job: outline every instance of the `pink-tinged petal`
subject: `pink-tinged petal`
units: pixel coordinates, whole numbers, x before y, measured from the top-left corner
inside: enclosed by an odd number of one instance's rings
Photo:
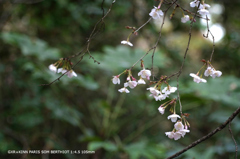
[[[177,120],[177,118],[182,118],[180,116],[176,114],[171,114],[173,115],[169,115],[168,118],[169,120],[170,118],[172,122],[176,122]]]

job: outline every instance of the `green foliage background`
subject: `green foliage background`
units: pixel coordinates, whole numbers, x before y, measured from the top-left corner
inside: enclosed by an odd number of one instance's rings
[[[39,85],[49,83],[59,77],[59,74],[55,74],[47,69],[50,64],[56,62],[59,58],[69,56],[81,50],[94,25],[102,17],[101,0],[92,1],[86,0],[60,0],[43,1],[31,4],[26,0],[18,3],[0,2],[1,14],[8,16],[0,22],[2,26],[0,36],[0,126],[0,158],[29,158],[33,159],[44,158],[40,155],[30,155],[8,154],[7,150],[81,150],[96,151],[92,154],[80,154],[52,155],[48,157],[53,159],[64,158],[68,159],[83,158],[101,158],[108,159],[112,158],[131,159],[146,158],[150,159],[159,158],[165,158],[183,148],[211,131],[224,122],[239,105],[240,93],[240,60],[239,5],[238,1],[210,1],[206,3],[223,5],[224,11],[213,18],[213,23],[220,23],[225,29],[226,33],[222,41],[216,44],[215,51],[212,64],[224,73],[222,77],[215,79],[208,78],[207,84],[195,84],[189,76],[189,73],[198,71],[202,63],[199,61],[203,58],[209,59],[212,47],[212,43],[202,37],[200,30],[206,28],[198,20],[194,25],[189,53],[180,80],[180,89],[183,111],[190,114],[189,121],[191,125],[190,133],[180,140],[176,141],[167,138],[164,132],[172,130],[173,124],[166,118],[170,113],[160,114],[157,109],[163,102],[157,102],[148,96],[147,86],[139,86],[132,90],[130,94],[121,94],[117,90],[122,87],[125,77],[121,76],[121,85],[113,85],[111,81],[112,76],[120,73],[128,68],[150,48],[154,45],[158,34],[158,27],[152,22],[145,26],[138,35],[130,39],[135,47],[121,46],[120,41],[126,39],[129,33],[124,27],[128,25],[138,27],[147,21],[149,12],[156,3],[155,1],[134,0],[130,1],[116,1],[111,12],[105,20],[105,29],[93,39],[90,48],[92,54],[101,64],[96,64],[86,55],[83,60],[74,70],[79,76],[71,79],[64,77],[59,81],[48,87]],[[188,38],[189,23],[184,24],[180,22],[181,12],[178,10],[172,20],[168,19],[154,59],[155,70],[158,75],[170,75],[176,72],[180,68]],[[231,136],[226,128],[213,137],[188,151],[178,158],[191,159],[206,159],[233,158],[235,149]],[[235,138],[239,144],[240,121],[239,116],[232,122],[232,128]],[[151,53],[144,60],[146,67],[151,68]],[[135,78],[140,69],[140,63],[132,71]],[[105,0],[104,7],[106,12],[112,1]],[[179,2],[181,5],[189,8],[189,1]],[[170,84],[176,87],[176,78],[172,78]],[[78,58],[71,62],[76,63]]]

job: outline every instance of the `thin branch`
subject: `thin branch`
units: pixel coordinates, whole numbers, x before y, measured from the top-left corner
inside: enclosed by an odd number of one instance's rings
[[[167,11],[178,1],[176,0],[170,4],[168,8],[164,11],[164,15],[163,19],[159,33],[159,35],[155,45],[152,49],[153,49],[152,60],[152,68],[151,66],[153,81],[154,79],[153,69],[154,61],[154,56],[156,49],[161,37],[162,30],[164,23]]]
[[[229,127],[228,128],[230,133],[235,145],[235,159],[237,159],[238,147],[235,139],[231,129],[231,123],[230,121],[228,125]]]
[[[172,159],[180,155],[188,150],[204,141],[211,137],[218,132],[225,128],[227,125],[228,124],[240,113],[240,106],[226,121],[214,130],[205,136],[204,136],[191,144],[182,150],[167,158],[168,159]]]
[[[213,61],[212,60],[212,57],[214,53],[215,46],[215,42],[214,37],[212,33],[209,28],[208,20],[209,20],[207,16],[206,14],[207,24],[207,33],[205,36],[204,34],[202,35],[206,38],[208,38],[209,32],[212,37],[213,41],[213,46],[212,51],[209,62]]]
[[[101,63],[94,59],[94,58],[91,54],[89,50],[90,43],[94,36],[95,36],[102,30],[100,29],[105,27],[104,18],[105,20],[105,18],[110,12],[114,3],[117,1],[115,0],[113,0],[111,5],[105,15],[104,13],[104,9],[103,7],[105,0],[103,0],[101,5],[102,13],[103,11],[102,16],[102,18],[95,24],[93,29],[90,35],[89,36],[88,40],[86,41],[85,46],[81,51],[67,58],[69,59],[74,58],[82,54],[82,55],[78,61],[72,68],[72,69],[78,64],[82,61],[84,54],[85,56],[86,51],[92,59],[99,64]],[[66,74],[70,71],[72,70],[69,70],[63,74],[56,79],[50,83],[48,84],[43,84],[39,86],[49,86],[57,81],[58,81]],[[97,31],[97,27],[100,23],[100,27]]]
[[[103,0],[101,6],[101,7],[103,11],[102,18],[99,20],[98,21],[94,26],[94,27],[89,36],[87,39],[88,39],[85,44],[86,46],[86,48],[82,49],[80,52],[75,54],[68,58],[75,58],[77,56],[81,55],[84,50],[87,51],[85,50],[89,50],[90,41],[100,32],[101,28],[104,28],[105,26],[104,20],[106,17],[110,12],[113,6],[113,5],[116,1],[117,0],[113,0],[111,5],[108,10],[106,14],[104,16],[104,7],[103,9],[104,0]],[[97,27],[100,23],[100,27],[97,31]]]
[[[189,48],[191,39],[191,33],[194,21],[195,18],[197,14],[197,9],[195,13],[195,14],[190,24],[189,35],[189,37],[187,47],[185,51],[185,52],[182,64],[178,73],[177,78],[177,99],[179,102],[180,108],[180,112],[182,115],[182,107],[180,99],[179,84],[179,78],[182,72],[183,68],[186,58]],[[199,2],[198,9],[200,5],[200,4]]]
[[[142,25],[136,30],[135,29],[134,33],[137,32],[147,24],[151,21],[152,17],[150,17],[147,22],[146,22]]]

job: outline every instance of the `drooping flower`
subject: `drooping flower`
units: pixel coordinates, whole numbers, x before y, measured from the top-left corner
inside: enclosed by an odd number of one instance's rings
[[[151,71],[150,70],[146,70],[144,67],[138,74],[138,76],[142,76],[140,77],[145,78],[149,80],[151,75]]]
[[[67,72],[67,76],[70,78],[74,77],[73,76],[77,77],[77,74],[72,70],[71,70]]]
[[[122,93],[125,92],[125,93],[129,93],[130,91],[125,87],[122,88],[118,90],[118,91]]]
[[[185,134],[190,132],[190,130],[186,129],[182,129],[178,131],[182,134],[182,138],[183,136],[184,138]]]
[[[153,87],[151,87],[146,89],[148,90],[153,94],[148,95],[151,96],[153,96],[157,102],[158,98],[158,96],[161,92],[155,88]]]
[[[164,100],[168,97],[170,97],[166,94],[160,94],[158,97],[158,99],[159,101]]]
[[[177,131],[177,132],[174,133],[174,140],[177,140],[181,138],[182,134],[181,133]]]
[[[69,78],[72,78],[74,76],[77,77],[77,74],[72,69],[71,70],[62,69],[62,68],[60,68],[57,70],[57,73],[60,73],[61,72],[62,74],[65,74],[66,73],[66,74]],[[66,72],[67,72],[67,73]]]
[[[172,130],[172,132],[165,132],[166,136],[167,136],[171,139],[175,138],[174,137],[174,133],[175,134]]]
[[[57,71],[57,73],[62,73],[63,74],[67,72],[67,70],[62,68],[59,68]]]
[[[197,0],[193,0],[195,1],[190,2],[190,7],[198,7],[199,3],[199,1]]]
[[[165,108],[165,107],[160,106],[158,109],[161,114],[164,114]]]
[[[146,83],[141,77],[138,81],[138,84],[146,84]]]
[[[197,83],[203,82],[204,83],[208,82],[204,79],[202,78],[201,78],[195,74],[194,73],[190,73],[190,76],[193,77],[193,81]]]
[[[208,4],[204,3],[205,4],[200,4],[199,10],[200,9],[210,8],[211,6]]]
[[[211,76],[212,78],[219,77],[223,74],[222,73],[221,71],[214,71],[212,75]]]
[[[204,75],[208,77],[208,76],[212,76],[214,72],[213,68],[211,67],[209,67],[205,70]]]
[[[152,18],[156,20],[162,18],[160,17],[164,15],[165,14],[161,11],[163,10],[161,10],[154,6],[154,7],[149,14]]]
[[[125,44],[130,46],[134,46],[133,45],[131,42],[127,41],[123,40],[125,41],[121,41],[121,44]]]
[[[132,89],[136,87],[138,83],[135,81],[128,81],[128,86]]]
[[[181,121],[179,121],[174,124],[174,128],[177,130],[181,130],[184,129],[184,126]]]
[[[154,87],[150,87],[146,89],[148,90],[154,95],[156,96],[161,92],[159,91]]]
[[[176,114],[171,114],[173,115],[169,115],[168,118],[169,120],[170,118],[172,122],[176,122],[177,120],[177,118],[182,118],[180,116]]]
[[[55,65],[51,64],[50,66],[49,64],[49,70],[54,71],[52,72],[57,72],[57,67]]]
[[[181,18],[181,22],[184,23],[185,23],[190,20],[189,15],[183,15],[185,16]]]
[[[209,12],[209,11],[203,8],[203,9],[198,10],[198,13],[204,17],[206,17],[207,14],[208,16]]]
[[[175,92],[177,89],[177,87],[173,87],[170,86],[166,87],[161,91],[164,93],[167,95],[168,95]]]
[[[114,75],[112,81],[113,83],[114,84],[120,84],[120,82],[119,75],[115,76]]]

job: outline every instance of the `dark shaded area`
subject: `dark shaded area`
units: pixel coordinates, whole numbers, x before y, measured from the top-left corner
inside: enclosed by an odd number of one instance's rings
[[[190,48],[180,81],[180,93],[184,112],[190,114],[188,120],[191,125],[189,134],[177,141],[172,140],[166,137],[165,132],[173,130],[173,124],[166,117],[171,114],[167,111],[162,116],[157,109],[165,101],[157,102],[151,98],[146,90],[150,86],[139,86],[134,89],[130,90],[131,94],[121,94],[117,90],[122,88],[126,75],[121,75],[121,85],[113,85],[111,81],[113,75],[119,74],[134,63],[150,48],[154,45],[157,38],[159,24],[149,23],[140,31],[138,36],[131,36],[130,41],[134,44],[133,48],[120,45],[121,41],[126,39],[130,32],[124,26],[133,26],[138,27],[147,21],[149,13],[156,1],[145,1],[141,0],[127,1],[116,1],[111,12],[105,20],[105,27],[98,35],[93,38],[89,49],[91,53],[101,64],[96,64],[87,54],[81,63],[73,69],[79,75],[70,79],[66,75],[59,81],[48,87],[42,87],[41,84],[50,83],[61,75],[49,71],[48,66],[63,57],[67,57],[80,51],[83,47],[95,24],[102,16],[101,1],[85,0],[46,1],[14,0],[16,1],[0,1],[0,126],[0,158],[63,159],[87,158],[85,159],[110,158],[132,159],[139,158],[165,158],[193,142],[213,130],[228,118],[239,105],[240,93],[240,48],[240,42],[239,1],[208,1],[210,5],[219,4],[224,8],[222,13],[213,17],[212,23],[220,23],[225,29],[225,35],[221,42],[217,43],[212,63],[215,68],[223,72],[223,76],[215,79],[207,78],[208,82],[204,84],[194,84],[188,73],[196,73],[202,66],[201,59],[209,59],[212,48],[212,43],[202,37],[200,30],[206,28],[198,19],[194,26]],[[154,62],[158,76],[163,75],[170,75],[176,72],[180,67],[187,44],[189,23],[183,24],[180,20],[182,13],[178,9],[172,19],[167,18]],[[224,130],[178,158],[184,158],[207,159],[230,158],[234,156],[235,147],[228,129]],[[7,150],[72,150],[66,154],[43,155],[37,154],[9,154]],[[239,146],[240,139],[239,116],[232,122],[232,131]],[[151,68],[151,54],[144,59],[146,68]],[[140,62],[133,70],[133,75],[136,79],[140,68]],[[106,0],[103,6],[106,13],[112,1]],[[191,11],[195,10],[189,7],[189,2],[178,2]],[[170,80],[171,86],[176,86],[176,77]],[[80,59],[78,57],[72,60],[74,64]],[[82,150],[87,150],[84,155]],[[177,96],[173,93],[172,98]],[[163,4],[163,9],[167,7]]]

